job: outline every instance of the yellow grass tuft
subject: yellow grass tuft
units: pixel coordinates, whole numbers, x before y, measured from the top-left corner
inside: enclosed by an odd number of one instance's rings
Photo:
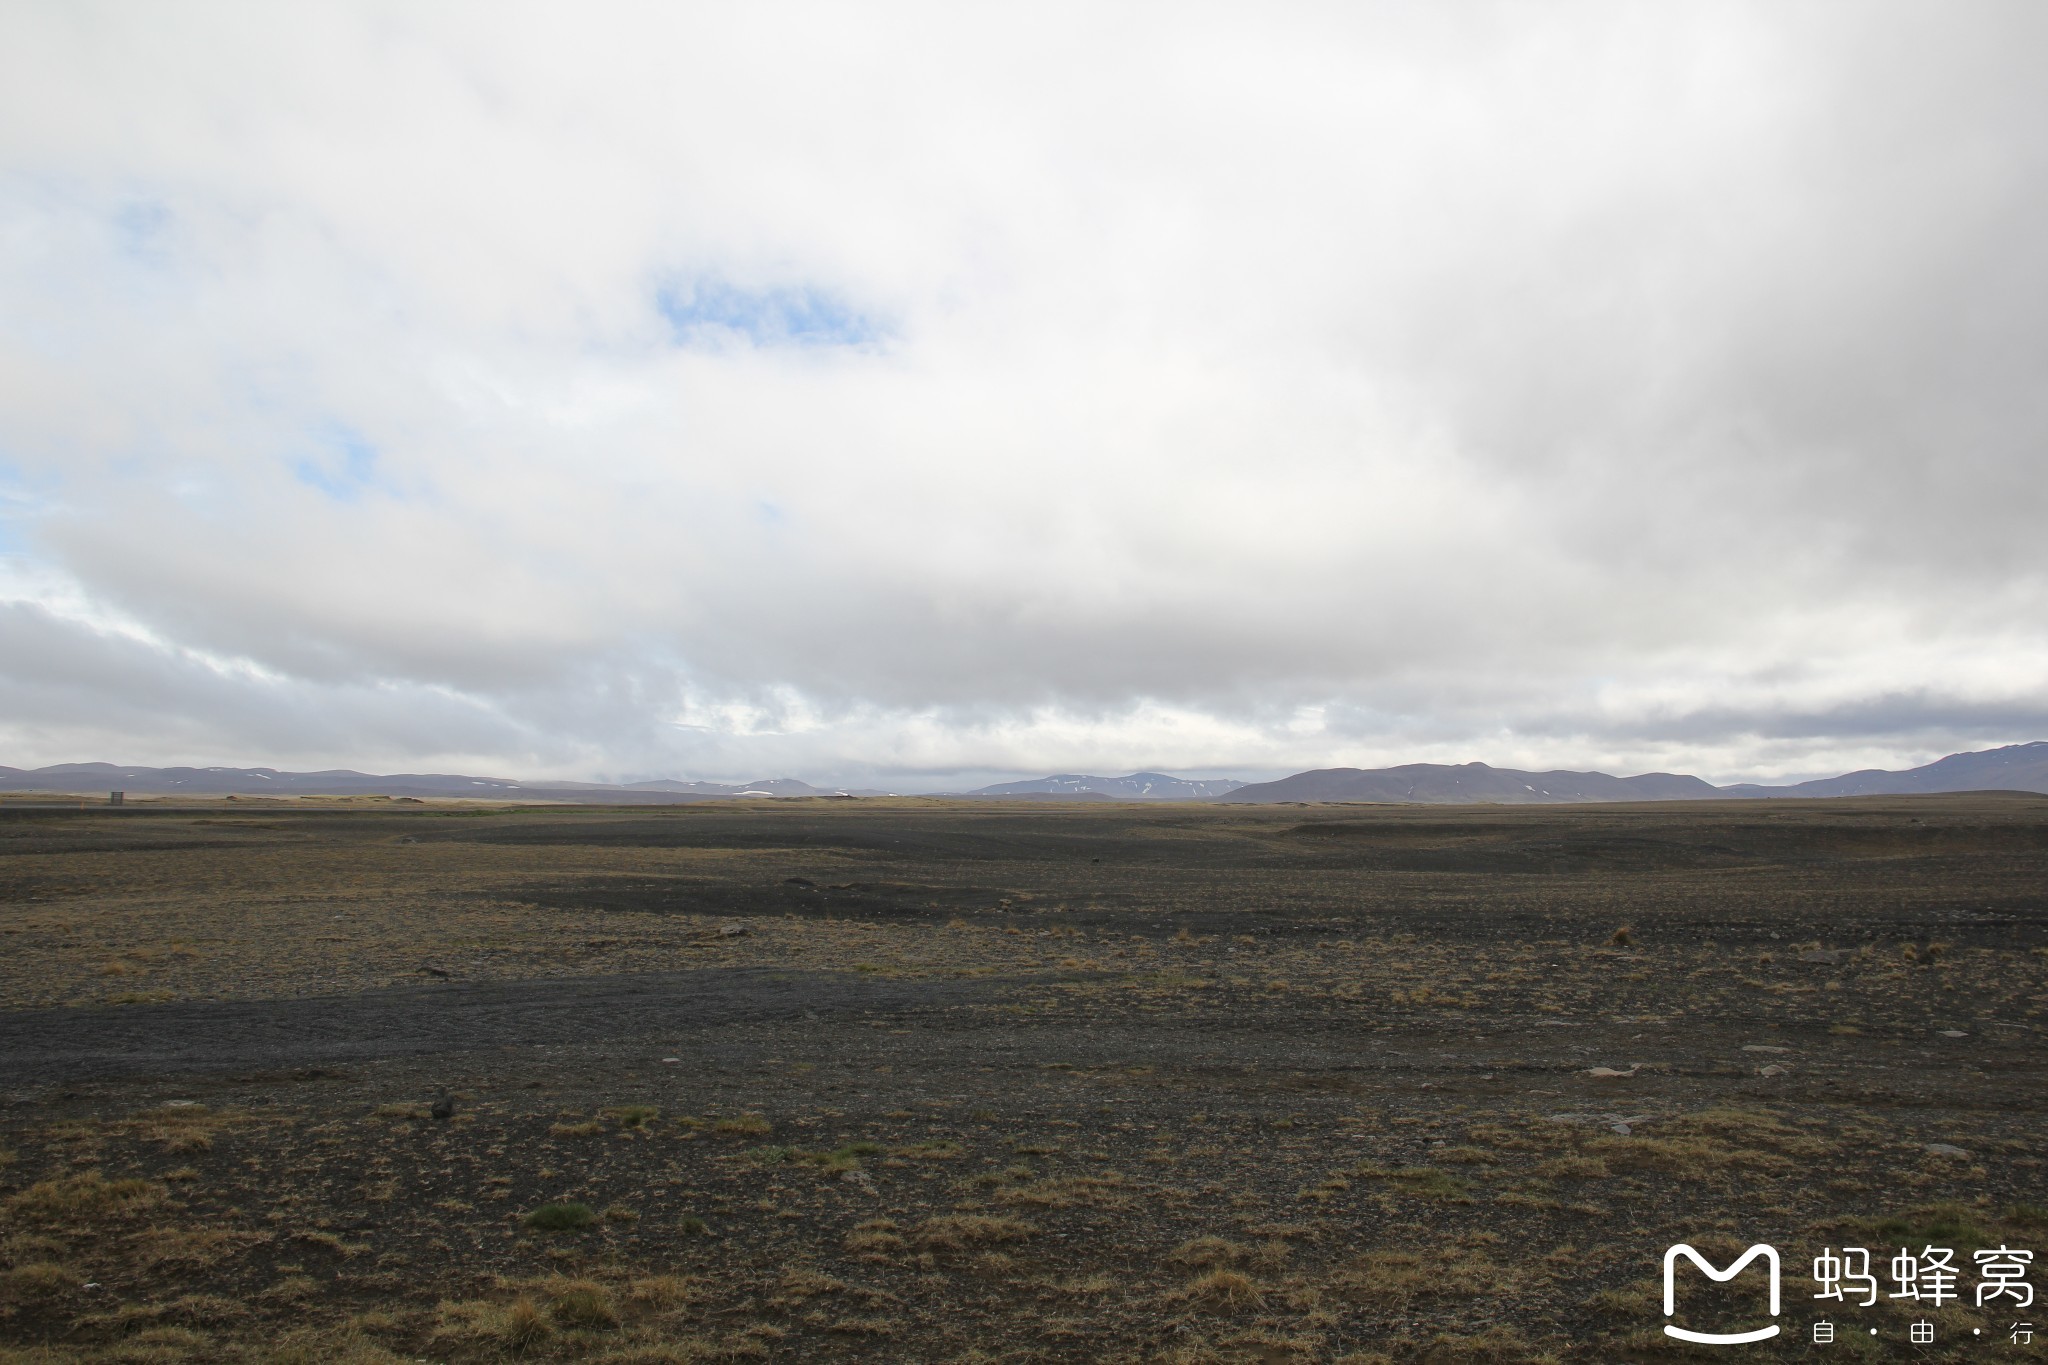
[[[1227,1269],[1214,1269],[1169,1295],[1171,1299],[1217,1310],[1232,1310],[1261,1306],[1264,1301],[1264,1293],[1250,1277],[1240,1272]]]

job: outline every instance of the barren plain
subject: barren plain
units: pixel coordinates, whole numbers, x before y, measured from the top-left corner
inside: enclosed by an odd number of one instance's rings
[[[1816,1303],[1809,1263],[1827,1245],[2048,1248],[2043,1076],[2048,1073],[2048,797],[1990,795],[1568,807],[1207,806],[815,800],[618,809],[324,801],[0,805],[0,1361],[270,1361],[1597,1361],[1732,1357],[1663,1338],[1659,1256],[1680,1240],[1722,1259],[1759,1240],[1786,1251],[1784,1335],[1748,1359],[2038,1359],[2008,1328],[2048,1307]],[[1689,1288],[1686,1313],[1747,1312],[1730,1288],[1725,1304]],[[1810,1343],[1821,1316],[1843,1325],[1832,1346]],[[1908,1346],[1908,1322],[1931,1322],[1936,1344]]]

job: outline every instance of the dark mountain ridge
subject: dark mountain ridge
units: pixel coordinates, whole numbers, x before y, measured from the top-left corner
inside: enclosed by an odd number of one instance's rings
[[[2012,790],[2048,792],[2048,741],[2037,741],[1982,751],[1956,753],[1917,768],[1897,771],[1866,769],[1831,778],[1817,779],[1785,787],[1767,787],[1739,784],[1720,789],[1728,796],[1789,796],[1812,797],[1908,794],[1979,790]]]
[[[1510,803],[1523,804],[1759,798],[1801,798],[2001,790],[2048,793],[2048,742],[2038,741],[1985,751],[1954,754],[1919,768],[1898,771],[1868,770],[1785,786],[1746,784],[1716,787],[1695,776],[1660,773],[1618,778],[1604,773],[1561,771],[1535,772],[1494,768],[1484,764],[1411,764],[1376,770],[1337,768],[1305,772],[1271,782],[1247,785],[1221,798],[1225,802],[1244,803],[1352,801],[1402,803]]]

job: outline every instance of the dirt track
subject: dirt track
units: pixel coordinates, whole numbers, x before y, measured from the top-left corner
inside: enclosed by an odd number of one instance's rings
[[[116,1008],[21,1011],[0,1014],[8,1080],[15,1085],[252,1069],[298,1069],[507,1048],[552,1047],[658,1037],[690,1037],[720,1024],[775,1019],[845,1020],[883,1011],[897,1017],[992,993],[990,986],[953,982],[890,981],[846,974],[749,969],[702,969],[686,972],[495,982],[457,982],[297,1000],[181,1002]]]

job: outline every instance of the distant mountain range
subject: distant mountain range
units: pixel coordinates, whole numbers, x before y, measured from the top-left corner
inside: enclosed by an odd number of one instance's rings
[[[157,768],[84,762],[28,770],[0,767],[0,791],[103,792],[117,789],[140,794],[249,795],[382,795],[427,798],[483,798],[615,804],[661,804],[742,797],[877,796],[893,794],[873,789],[819,788],[795,779],[778,778],[740,785],[662,780],[621,785],[559,781],[527,782],[446,774],[375,775],[346,770],[291,772],[268,768],[192,767]]]
[[[1867,769],[1832,778],[1812,780],[1788,787],[1763,787],[1742,783],[1720,789],[1726,796],[1787,796],[1812,797],[1907,794],[1975,790],[2018,790],[2048,793],[2048,742],[2031,742],[1989,750],[1953,754],[1921,767],[1899,771]]]
[[[1698,777],[1660,773],[1620,778],[1597,772],[1548,771],[1536,772],[1494,768],[1478,762],[1460,765],[1412,764],[1377,770],[1338,768],[1305,772],[1271,782],[1247,785],[1221,799],[1232,802],[1261,803],[1292,801],[1355,801],[1405,803],[1553,803],[1711,799],[1723,793]]]
[[[1485,764],[1410,764],[1381,769],[1332,768],[1305,772],[1271,782],[1243,784],[1227,779],[1184,779],[1149,771],[1116,778],[1071,774],[994,785],[954,796],[980,799],[1274,802],[1496,803],[1545,804],[1752,798],[1806,798],[1996,790],[2048,792],[2048,740],[1952,755],[1922,767],[1899,771],[1867,770],[1786,786],[1736,785],[1716,787],[1695,776],[1661,773],[1619,777],[1597,772],[1500,770]],[[574,802],[592,804],[665,804],[753,797],[887,796],[893,793],[870,789],[820,788],[789,777],[737,784],[661,780],[619,785],[557,781],[526,782],[445,774],[376,775],[344,770],[298,773],[266,768],[157,768],[84,762],[24,770],[0,766],[0,791],[95,793],[117,790],[154,795],[368,795]]]
[[[1597,772],[1550,771],[1536,772],[1493,768],[1485,764],[1412,764],[1376,770],[1341,768],[1305,772],[1271,782],[1243,786],[1221,798],[1225,802],[1253,803],[1350,801],[1412,803],[1505,803],[1530,804],[1744,798],[1805,798],[1992,790],[2019,790],[2048,793],[2048,742],[2031,742],[1992,750],[1952,755],[1922,767],[1900,771],[1868,770],[1786,786],[1736,785],[1718,788],[1694,776],[1659,773],[1620,778]]]
[[[1034,780],[997,784],[965,794],[977,797],[1081,797],[1097,796],[1119,800],[1202,800],[1218,798],[1243,787],[1244,783],[1231,779],[1202,780],[1177,778],[1162,773],[1142,772],[1112,779],[1082,774],[1062,774]]]

